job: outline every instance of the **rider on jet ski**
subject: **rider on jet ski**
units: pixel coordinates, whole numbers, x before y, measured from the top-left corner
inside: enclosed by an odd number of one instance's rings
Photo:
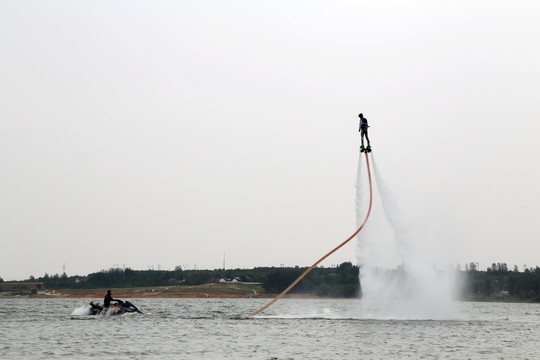
[[[112,298],[111,291],[112,290],[107,290],[107,292],[104,298],[104,303],[103,307],[105,308],[109,308],[111,303],[111,301],[115,301],[119,302],[121,300]]]

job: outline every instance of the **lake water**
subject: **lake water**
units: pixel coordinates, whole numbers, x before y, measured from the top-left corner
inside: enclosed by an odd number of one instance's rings
[[[251,319],[247,314],[265,304],[268,299],[129,299],[145,313],[106,317],[76,315],[91,299],[0,299],[0,359],[256,359],[540,359],[540,304],[474,303],[457,303],[458,311],[455,317],[449,320],[373,319],[363,317],[361,300],[325,300],[283,299]]]

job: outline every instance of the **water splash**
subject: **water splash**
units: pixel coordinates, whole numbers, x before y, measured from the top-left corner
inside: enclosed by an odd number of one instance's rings
[[[73,310],[72,315],[80,315],[78,316],[89,315],[90,313],[90,306],[86,305],[79,307]]]
[[[363,233],[359,233],[357,258],[361,268],[360,279],[362,290],[362,300],[365,317],[387,319],[440,319],[455,318],[455,271],[448,267],[441,269],[436,268],[434,258],[423,244],[432,240],[420,238],[422,231],[413,231],[422,225],[417,221],[407,222],[398,202],[383,179],[372,156],[373,171],[380,204],[376,208]],[[365,195],[361,183],[360,170],[357,182],[357,221],[362,221]]]

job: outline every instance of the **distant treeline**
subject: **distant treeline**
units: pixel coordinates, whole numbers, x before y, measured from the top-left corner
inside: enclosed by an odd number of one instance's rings
[[[216,282],[222,279],[233,281],[261,283],[267,294],[280,292],[305,271],[308,267],[258,267],[251,269],[183,270],[179,265],[173,270],[135,270],[128,268],[113,268],[90,274],[86,276],[69,276],[65,274],[45,275],[37,278],[33,276],[22,282],[38,283],[38,290],[67,288],[72,289],[83,289],[137,287],[144,287],[198,285]],[[353,297],[359,294],[358,267],[346,262],[336,267],[326,268],[321,267],[313,269],[299,284],[292,289],[291,293],[306,293],[332,297]]]
[[[484,271],[478,271],[472,262],[463,273],[464,284],[462,297],[466,299],[479,300],[511,300],[540,302],[540,267],[530,268],[526,269],[520,273],[515,265],[513,270],[509,270],[506,263],[494,263]]]
[[[197,285],[220,281],[221,279],[261,283],[266,292],[272,294],[280,293],[308,268],[306,267],[258,267],[251,269],[184,270],[179,265],[173,270],[135,270],[128,268],[112,268],[84,276],[50,275],[46,274],[38,278],[32,277],[22,282],[37,284],[37,290],[70,288],[71,289],[81,289],[172,286]],[[531,268],[519,273],[516,266],[511,272],[505,263],[495,263],[484,271],[479,271],[473,262],[465,267],[465,271],[456,270],[463,284],[460,298],[475,300],[501,300],[532,301],[540,302],[540,267]],[[361,285],[359,281],[359,268],[348,261],[336,267],[318,267],[314,269],[292,289],[290,293],[305,294],[312,294],[325,297],[352,297],[361,296]],[[0,283],[4,282],[0,277]]]

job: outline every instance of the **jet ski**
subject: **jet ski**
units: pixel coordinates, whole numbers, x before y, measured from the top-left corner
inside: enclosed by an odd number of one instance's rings
[[[116,300],[116,304],[112,304],[109,308],[105,308],[101,305],[90,301],[89,315],[122,315],[128,313],[136,313],[143,314],[135,305],[128,301]]]

